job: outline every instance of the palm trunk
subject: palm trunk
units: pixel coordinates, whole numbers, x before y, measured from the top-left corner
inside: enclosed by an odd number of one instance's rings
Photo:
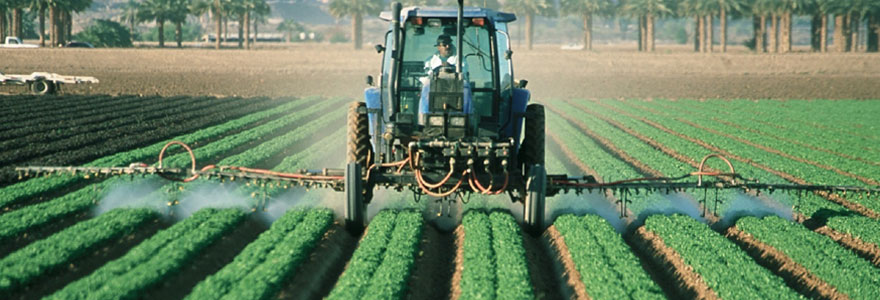
[[[880,49],[880,16],[876,12],[870,14],[868,19],[867,42],[867,52],[878,52]]]
[[[638,51],[643,52],[641,51],[645,51],[646,45],[645,38],[646,34],[645,21],[643,16],[639,16],[638,19],[639,34],[638,35]]]
[[[222,20],[223,20],[223,42],[228,42],[229,28],[229,23],[228,25],[229,20],[228,16],[224,16]]]
[[[721,49],[722,53],[726,53],[727,47],[727,20],[726,9],[721,8],[720,13],[720,37]]]
[[[352,32],[351,32],[353,43],[354,49],[362,49],[362,33],[363,19],[360,14],[355,14],[352,18]]]
[[[646,16],[646,32],[647,52],[655,52],[655,46],[654,21],[654,17],[651,13]]]
[[[702,40],[701,36],[700,23],[701,17],[699,16],[695,16],[694,23],[694,52],[700,52],[701,50],[701,46]]]
[[[219,11],[219,9],[215,7],[214,9],[215,29],[216,33],[215,40],[215,49],[220,49],[221,47],[222,26],[222,15]]]
[[[835,46],[837,52],[844,52],[848,51],[847,43],[846,42],[847,38],[845,33],[846,21],[846,16],[838,14],[839,15],[835,15],[835,27],[834,31],[833,42]]]
[[[1,6],[0,8],[0,40],[5,41],[6,35],[6,11]]]
[[[245,42],[246,48],[246,49],[250,50],[251,48],[250,35],[250,13],[251,12],[247,11],[243,14],[243,23],[244,33],[243,38]]]
[[[65,29],[64,40],[65,44],[68,41],[72,40],[72,12],[70,11],[65,11],[64,15],[65,19]]]
[[[823,13],[821,22],[820,35],[820,52],[824,53],[828,51],[827,47],[828,43],[827,41],[828,39],[828,15],[827,13]]]
[[[177,46],[178,48],[182,48],[182,22],[178,21],[176,22],[175,23],[175,33]]]
[[[129,21],[130,37],[133,41],[135,37],[134,31],[135,21],[135,19],[134,18],[130,18]]]
[[[165,23],[164,18],[160,17],[156,20],[158,32],[158,37],[159,47],[162,48],[164,47],[164,43],[165,39],[164,34],[164,27]]]
[[[755,33],[756,47],[756,51],[759,53],[766,53],[766,39],[765,41],[766,33],[766,16],[761,15],[758,22],[759,23],[758,28]]]
[[[588,51],[592,50],[592,13],[588,13],[584,15],[583,23],[584,29],[584,46],[583,50]]]
[[[57,36],[58,32],[57,28],[58,18],[57,11],[57,7],[51,5],[49,8],[50,31],[50,43],[53,48],[57,46]]]
[[[779,21],[779,17],[774,13],[771,17],[771,26],[769,34],[769,53],[776,53],[778,50],[778,37]]]
[[[714,37],[714,23],[713,16],[714,15],[710,14],[706,16],[706,20],[707,50],[709,53],[714,52],[714,47],[713,43]]]
[[[22,31],[22,25],[23,9],[19,8],[13,10],[13,18],[12,22],[13,34],[21,39],[23,39]]]
[[[45,29],[46,9],[45,4],[44,4],[40,6],[38,17],[39,19],[39,33],[38,31],[39,38],[39,42],[41,47],[45,47]]]
[[[851,32],[851,52],[858,52],[860,49],[860,34],[861,20],[859,16],[855,14],[851,14],[850,17],[849,28]]]
[[[700,42],[699,47],[699,52],[704,53],[707,51],[706,44],[706,31],[705,16],[701,16],[698,20],[698,34]]]
[[[820,34],[821,36],[820,28],[822,20],[822,16],[821,13],[814,13],[811,18],[811,28],[810,32],[811,40],[810,38],[811,44],[811,52],[817,52],[821,51],[820,42]]]
[[[254,33],[252,41],[253,41],[253,46],[256,46],[258,34],[258,22],[255,20],[253,23],[253,29]]]
[[[526,34],[525,32],[526,38],[526,42],[528,50],[532,50],[533,48],[533,44],[534,22],[534,15],[531,13],[527,13],[526,16]]]
[[[238,25],[238,38],[237,40],[238,44],[238,48],[244,48],[244,39],[243,37],[244,33],[244,29],[242,25],[243,21],[245,17],[245,13],[239,13]]]
[[[780,45],[779,47],[780,53],[786,53],[790,52],[791,48],[791,41],[790,37],[791,27],[791,12],[784,12],[780,17]]]

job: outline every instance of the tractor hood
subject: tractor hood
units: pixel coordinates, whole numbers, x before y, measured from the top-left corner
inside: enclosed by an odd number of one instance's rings
[[[453,8],[437,7],[420,7],[414,6],[401,9],[401,23],[405,23],[409,17],[429,17],[452,18],[456,18],[458,13],[457,9]],[[491,20],[489,21],[505,23],[516,21],[516,16],[511,13],[500,12],[489,9],[474,7],[465,7],[463,10],[463,18],[478,18],[483,17]],[[384,11],[380,13],[380,18],[386,21],[391,21],[393,14],[389,11]]]

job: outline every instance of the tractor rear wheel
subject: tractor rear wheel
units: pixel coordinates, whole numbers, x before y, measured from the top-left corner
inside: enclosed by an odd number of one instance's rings
[[[524,226],[527,232],[534,236],[539,236],[543,233],[544,229],[545,195],[546,197],[546,171],[544,165],[538,164],[530,167],[526,183],[526,194],[524,206],[523,221]]]
[[[519,153],[519,159],[524,171],[529,171],[532,165],[544,165],[545,159],[545,117],[543,105],[537,104],[531,104],[526,107],[524,135],[523,141]]]
[[[360,113],[366,107],[365,103],[357,101],[350,104],[348,112],[347,123],[346,186],[346,195],[345,216],[346,226],[351,233],[358,234],[362,231],[365,223],[364,217],[367,205],[372,197],[372,185],[364,180],[365,171],[372,163],[373,157],[369,131],[369,121],[366,113]]]
[[[369,132],[369,121],[366,113],[360,113],[359,110],[366,107],[365,103],[357,101],[350,104],[348,112],[347,126],[348,126],[347,136],[348,140],[347,145],[347,158],[346,163],[355,162],[361,165],[364,170],[372,164],[372,149],[371,140]]]

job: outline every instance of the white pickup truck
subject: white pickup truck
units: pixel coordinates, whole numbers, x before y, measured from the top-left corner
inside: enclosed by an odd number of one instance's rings
[[[4,44],[0,45],[0,48],[36,48],[40,47],[38,45],[30,44],[25,44],[17,37],[6,37]]]
[[[82,76],[65,76],[53,73],[41,72],[35,72],[29,75],[5,75],[0,72],[0,84],[28,85],[29,88],[33,93],[41,95],[48,94],[53,94],[60,89],[60,85],[67,84],[92,83],[97,83],[100,81],[94,77]]]

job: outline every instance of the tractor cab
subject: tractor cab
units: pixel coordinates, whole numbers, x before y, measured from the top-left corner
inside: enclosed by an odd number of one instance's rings
[[[376,86],[372,77],[368,75],[364,102],[354,102],[349,110],[346,179],[347,207],[346,220],[351,224],[362,224],[363,207],[370,202],[374,188],[382,186],[401,190],[405,188],[412,190],[415,197],[427,196],[454,201],[466,194],[507,195],[515,202],[521,202],[525,205],[524,222],[535,228],[541,227],[546,178],[544,168],[544,117],[542,105],[528,103],[530,95],[525,88],[525,80],[515,83],[507,23],[517,20],[513,14],[480,8],[463,8],[463,0],[458,0],[458,8],[406,7],[394,2],[391,12],[384,12],[379,16],[391,24],[385,35],[385,44],[375,46],[382,55],[381,75]]]

